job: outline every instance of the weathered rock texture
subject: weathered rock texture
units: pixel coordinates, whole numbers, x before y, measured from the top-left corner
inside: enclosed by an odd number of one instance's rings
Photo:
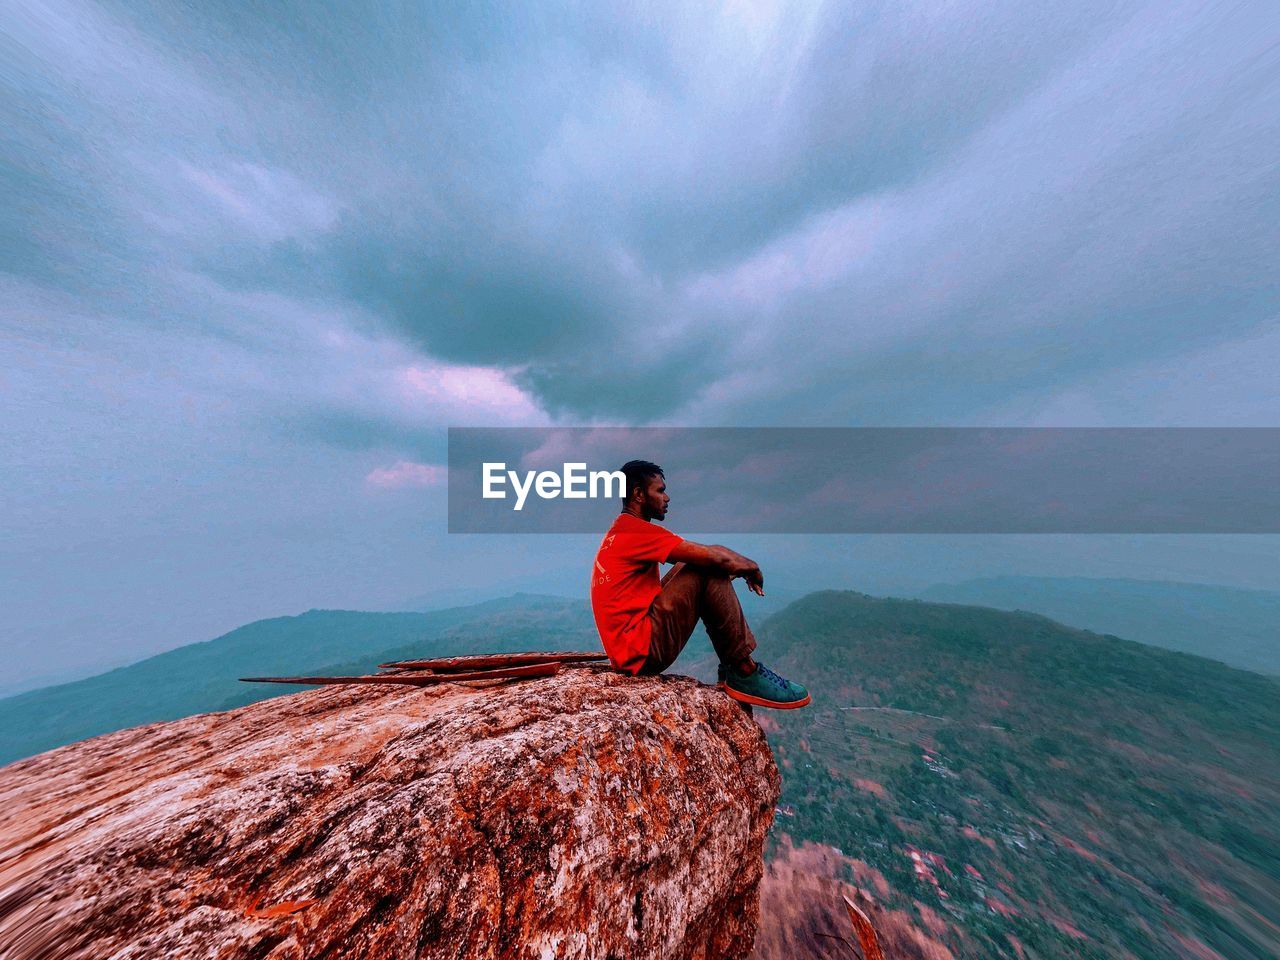
[[[325,688],[215,714],[104,735],[0,769],[0,957],[11,960],[182,958],[328,960],[347,958],[725,958],[749,955],[758,917],[763,842],[780,784],[766,741],[750,716],[722,693],[687,678],[634,679],[589,667],[518,683],[426,688]],[[295,914],[262,917],[251,914],[309,899],[316,902]]]

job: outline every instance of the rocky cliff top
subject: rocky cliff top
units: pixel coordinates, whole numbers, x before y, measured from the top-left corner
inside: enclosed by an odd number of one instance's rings
[[[329,958],[713,958],[746,956],[754,936],[763,844],[779,789],[778,775],[764,737],[750,715],[720,692],[684,677],[629,678],[598,668],[578,668],[551,678],[496,684],[407,688],[333,687],[297,693],[233,711],[121,731],[0,768],[0,955],[8,960],[186,958],[293,960]]]

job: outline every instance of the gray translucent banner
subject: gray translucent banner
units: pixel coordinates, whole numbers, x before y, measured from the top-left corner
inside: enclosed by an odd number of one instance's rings
[[[664,468],[671,503],[666,525],[675,531],[764,533],[1280,533],[1280,428],[450,428],[448,434],[448,512],[450,533],[586,533],[603,531],[620,509],[615,485],[609,496],[592,496],[590,473],[606,474],[632,459],[651,460]],[[597,476],[594,493],[606,493],[605,477]]]

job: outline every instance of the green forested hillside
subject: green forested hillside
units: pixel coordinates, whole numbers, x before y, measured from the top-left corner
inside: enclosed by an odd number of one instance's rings
[[[0,700],[0,764],[113,730],[235,706],[296,691],[293,687],[239,683],[238,676],[367,670],[392,653],[445,655],[480,651],[527,649],[571,635],[576,645],[591,640],[591,648],[598,647],[586,602],[531,595],[519,595],[467,607],[424,613],[375,613],[313,610],[303,614],[254,622],[210,641],[185,646],[97,676]]]
[[[1280,894],[1280,683],[1215,662],[1068,628],[1037,615],[829,592],[809,596],[770,620],[760,639],[775,666],[811,685],[812,708],[766,719],[784,777],[784,806],[776,826],[795,837],[832,845],[887,880],[891,901],[936,930],[941,917],[958,957],[1265,958],[1280,955],[1276,918]]]
[[[1203,584],[1125,579],[1010,577],[980,578],[955,584],[938,584],[918,594],[922,599],[1034,612],[1077,627],[1214,659],[1248,670],[1280,675],[1280,593]]]

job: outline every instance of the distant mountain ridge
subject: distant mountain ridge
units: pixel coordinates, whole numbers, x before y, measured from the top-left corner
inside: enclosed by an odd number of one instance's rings
[[[919,599],[1039,613],[1069,625],[1217,660],[1229,665],[1280,676],[1280,593],[1204,584],[1125,579],[1006,576],[974,579],[953,584],[938,584],[918,593]]]
[[[355,611],[314,610],[298,615],[255,621],[212,640],[187,645],[86,679],[18,694],[0,701],[0,764],[112,730],[239,706],[291,691],[290,687],[239,683],[238,676],[367,671],[388,657],[529,649],[560,641],[591,650],[600,647],[585,601],[531,594],[495,599],[474,605],[424,613],[371,613]]]

